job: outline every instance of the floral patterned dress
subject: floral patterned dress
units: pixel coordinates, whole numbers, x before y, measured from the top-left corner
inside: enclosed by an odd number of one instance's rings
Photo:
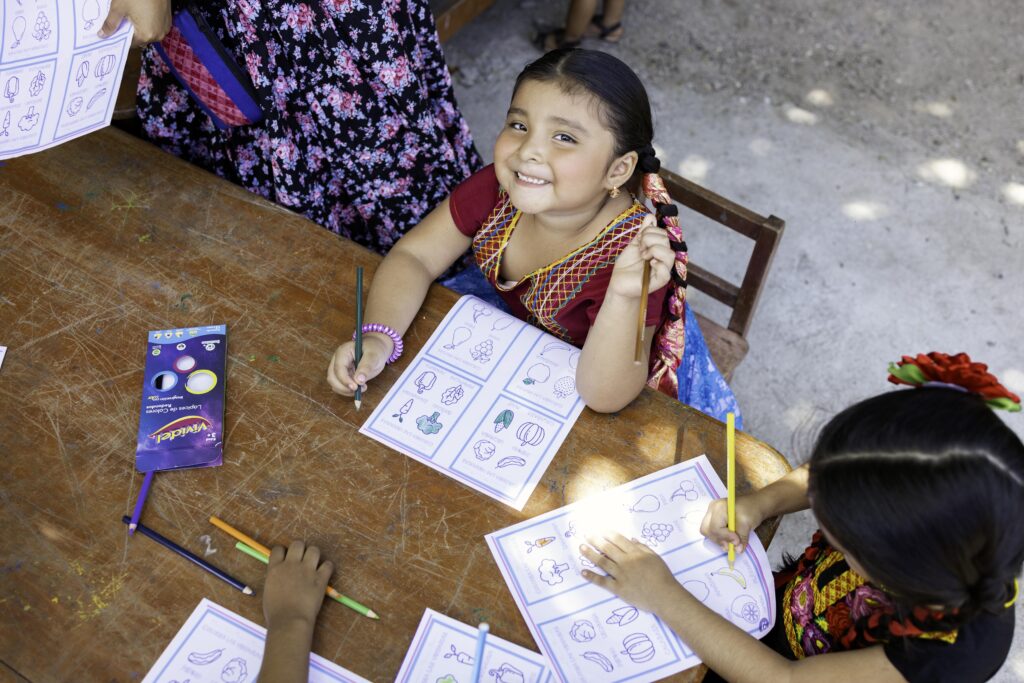
[[[145,136],[168,151],[304,215],[335,232],[382,253],[447,196],[455,186],[482,165],[467,126],[457,108],[428,0],[304,0],[207,0],[193,5],[252,81],[262,105],[265,119],[255,124],[219,131],[175,79],[154,48],[145,50],[138,92],[138,109]]]

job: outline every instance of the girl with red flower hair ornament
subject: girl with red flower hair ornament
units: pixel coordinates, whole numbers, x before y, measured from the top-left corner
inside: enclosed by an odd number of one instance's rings
[[[655,613],[713,670],[704,680],[769,681],[973,682],[991,679],[1006,660],[1012,639],[1024,549],[1024,444],[995,413],[994,407],[1019,412],[1021,399],[966,355],[931,354],[908,357],[890,367],[890,382],[918,386],[872,397],[843,410],[822,429],[808,463],[770,485],[736,500],[736,533],[728,530],[725,500],[712,501],[700,528],[705,537],[725,548],[731,542],[742,553],[752,530],[766,519],[810,507],[820,527],[801,556],[775,575],[778,614],[773,628],[760,642],[694,598],[649,547],[618,535],[587,539],[580,552],[601,571],[584,571],[585,577],[639,608]]]

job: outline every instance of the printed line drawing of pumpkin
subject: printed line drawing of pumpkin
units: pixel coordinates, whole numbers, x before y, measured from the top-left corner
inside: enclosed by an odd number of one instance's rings
[[[538,424],[531,422],[523,422],[517,430],[516,438],[520,440],[523,446],[527,445],[535,446],[541,443],[545,436],[545,430]]]
[[[113,53],[102,56],[97,64],[94,71],[94,76],[99,79],[101,79],[114,70],[115,63],[116,59]]]
[[[623,645],[626,649],[620,652],[620,654],[625,654],[635,663],[644,663],[651,660],[655,654],[655,650],[653,644],[648,636],[643,633],[635,633],[627,636],[623,641]]]

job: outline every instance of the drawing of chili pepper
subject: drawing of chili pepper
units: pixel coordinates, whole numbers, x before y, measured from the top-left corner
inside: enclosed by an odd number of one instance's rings
[[[187,658],[190,663],[197,665],[208,665],[220,658],[224,650],[223,648],[204,653],[194,652],[189,654]]]
[[[582,656],[583,658],[596,664],[602,668],[606,672],[611,672],[614,668],[614,667],[609,659],[603,655],[599,653],[591,651],[587,651]]]
[[[87,111],[97,102],[101,100],[107,92],[107,88],[103,87],[92,96],[88,102],[86,106]]]

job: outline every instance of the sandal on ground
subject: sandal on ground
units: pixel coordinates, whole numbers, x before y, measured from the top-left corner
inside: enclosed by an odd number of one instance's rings
[[[605,26],[603,22],[603,15],[595,15],[591,21],[589,28],[593,30],[588,32],[588,37],[596,37],[610,43],[617,43],[622,37],[622,22],[618,22],[611,26]]]
[[[534,38],[534,45],[540,50],[545,53],[556,49],[571,48],[577,48],[580,44],[581,40],[566,40],[564,29],[550,29],[552,30],[539,31]]]

